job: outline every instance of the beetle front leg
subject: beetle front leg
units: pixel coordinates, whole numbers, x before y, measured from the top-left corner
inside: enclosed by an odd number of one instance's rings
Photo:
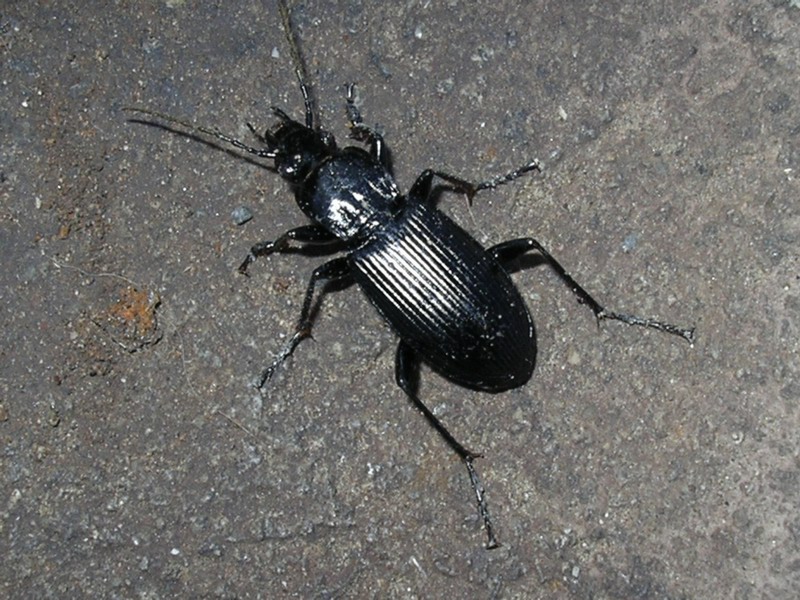
[[[446,428],[441,422],[419,398],[417,392],[420,363],[413,349],[401,340],[398,346],[396,357],[395,374],[397,384],[406,394],[456,453],[464,460],[477,501],[479,513],[483,519],[488,538],[486,548],[491,549],[496,548],[500,545],[495,536],[485,496],[485,492],[473,463],[474,459],[482,456],[465,448]]]
[[[516,258],[529,251],[534,250],[538,252],[548,264],[577,297],[579,302],[588,306],[594,314],[597,320],[617,320],[630,325],[636,325],[650,328],[682,337],[691,344],[694,342],[694,328],[687,329],[652,319],[639,317],[634,315],[609,311],[602,306],[580,285],[571,277],[560,263],[536,240],[532,238],[522,238],[508,241],[498,244],[487,250],[500,264],[505,265]]]
[[[238,268],[239,273],[246,275],[249,265],[259,257],[265,256],[273,253],[286,251],[289,247],[289,241],[295,241],[309,245],[324,245],[337,243],[338,239],[330,232],[318,225],[306,225],[290,230],[282,235],[277,240],[261,242],[252,246],[250,252]]]
[[[425,199],[430,198],[433,178],[437,177],[447,183],[453,190],[465,194],[470,205],[475,195],[480,191],[487,189],[492,189],[511,182],[531,171],[541,171],[540,162],[535,159],[525,165],[507,173],[479,183],[473,183],[452,175],[439,171],[428,169],[418,176],[409,193],[410,197]]]
[[[389,153],[382,136],[373,129],[364,123],[359,110],[355,103],[354,88],[356,87],[352,84],[347,84],[346,101],[346,106],[347,114],[351,129],[350,136],[353,139],[362,142],[369,143],[371,155],[386,168],[390,168]]]
[[[300,316],[293,335],[277,357],[261,374],[257,387],[261,389],[272,377],[277,369],[294,351],[301,341],[311,336],[313,321],[312,308],[315,306],[313,302],[317,283],[339,280],[349,276],[351,272],[348,257],[340,257],[332,260],[315,269],[308,284]]]

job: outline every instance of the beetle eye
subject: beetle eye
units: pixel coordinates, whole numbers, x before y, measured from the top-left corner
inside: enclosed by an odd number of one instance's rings
[[[283,157],[278,161],[277,167],[278,171],[281,176],[290,180],[293,180],[299,176],[303,166],[303,154],[297,153],[292,155]]]

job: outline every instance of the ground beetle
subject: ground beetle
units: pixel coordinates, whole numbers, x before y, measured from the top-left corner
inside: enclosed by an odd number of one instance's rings
[[[303,61],[285,0],[278,2],[305,107],[305,123],[298,122],[276,107],[271,108],[279,124],[261,135],[251,124],[247,126],[264,147],[254,148],[216,130],[200,127],[148,109],[128,109],[210,136],[257,157],[274,160],[274,169],[292,187],[297,203],[313,223],[292,229],[273,241],[255,244],[238,269],[244,275],[255,258],[288,250],[292,242],[346,253],[313,270],[295,332],[273,363],[263,371],[257,386],[261,389],[302,340],[310,336],[315,292],[321,283],[348,278],[355,281],[400,339],[395,359],[395,381],[465,463],[488,537],[487,548],[498,547],[482,486],[472,461],[480,455],[465,448],[416,395],[420,362],[425,362],[442,376],[462,386],[486,392],[500,392],[524,385],[532,376],[536,355],[535,329],[530,313],[507,272],[508,263],[526,252],[536,251],[598,320],[608,319],[649,327],[694,341],[694,330],[607,310],[594,300],[534,238],[515,239],[484,249],[474,238],[436,208],[435,201],[445,188],[465,194],[470,202],[479,191],[499,186],[540,168],[536,160],[505,175],[475,184],[439,171],[426,170],[417,178],[407,195],[402,194],[395,183],[382,136],[364,123],[354,100],[354,85],[347,85],[346,102],[351,138],[368,146],[369,150],[356,146],[338,147],[332,134],[319,127]]]

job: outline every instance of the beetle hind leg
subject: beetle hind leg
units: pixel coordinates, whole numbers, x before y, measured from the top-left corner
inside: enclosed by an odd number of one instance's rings
[[[522,238],[504,242],[492,247],[487,250],[500,264],[505,265],[528,251],[534,250],[540,254],[544,260],[577,297],[579,302],[588,306],[594,314],[598,322],[602,320],[616,320],[631,325],[642,326],[681,337],[693,345],[695,328],[683,328],[657,320],[624,313],[620,313],[608,310],[601,305],[579,284],[572,277],[558,261],[536,240],[532,238]]]
[[[485,491],[473,463],[474,459],[480,457],[479,453],[472,452],[462,445],[446,428],[441,422],[419,398],[417,393],[419,369],[420,365],[418,358],[412,349],[405,342],[401,341],[398,346],[396,357],[395,375],[397,384],[426,418],[429,422],[461,458],[465,462],[478,506],[478,510],[484,524],[488,538],[486,548],[491,549],[496,548],[500,545],[495,536],[485,496]]]

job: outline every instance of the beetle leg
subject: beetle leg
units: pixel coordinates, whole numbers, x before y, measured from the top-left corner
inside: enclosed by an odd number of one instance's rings
[[[541,172],[541,167],[538,159],[533,159],[528,163],[503,175],[498,176],[477,184],[474,187],[476,193],[479,191],[487,189],[493,189],[497,187],[511,182],[515,180],[526,173],[533,171],[537,171]]]
[[[415,352],[406,343],[401,341],[397,349],[395,374],[397,384],[409,397],[451,447],[464,459],[473,459],[481,456],[480,454],[470,451],[457,441],[438,419],[422,402],[417,395],[419,369],[420,364]]]
[[[496,548],[500,545],[495,537],[485,496],[485,492],[473,463],[474,459],[482,456],[465,448],[446,428],[441,422],[419,398],[417,393],[420,362],[413,349],[401,340],[397,348],[395,370],[396,382],[437,431],[451,447],[465,461],[473,490],[476,496],[479,512],[484,522],[488,538],[486,549]]]
[[[508,241],[498,244],[487,250],[500,264],[505,265],[514,259],[531,250],[536,250],[577,297],[579,302],[588,306],[594,314],[598,322],[602,320],[616,320],[631,325],[647,327],[663,332],[684,337],[691,345],[694,341],[694,328],[687,329],[652,319],[639,317],[635,315],[610,311],[606,309],[601,305],[580,285],[570,276],[564,268],[539,242],[532,238],[522,238]]]
[[[293,335],[275,360],[262,372],[257,386],[260,390],[271,378],[276,370],[294,351],[301,341],[311,336],[311,332],[313,323],[314,293],[318,283],[342,279],[349,276],[351,272],[348,257],[340,257],[323,264],[314,270],[308,285],[299,319]]]
[[[251,247],[250,252],[238,268],[239,273],[246,275],[249,265],[259,257],[265,256],[273,253],[286,251],[289,247],[289,241],[295,241],[309,245],[324,245],[337,243],[338,239],[334,235],[318,225],[306,225],[290,230],[282,235],[277,239],[273,241],[266,241],[258,243]]]
[[[527,164],[504,174],[479,183],[473,183],[452,175],[439,171],[427,169],[417,178],[410,191],[409,196],[424,199],[429,199],[433,177],[437,177],[445,181],[455,191],[465,194],[471,205],[475,195],[480,191],[487,189],[492,189],[511,182],[532,170],[541,171],[540,162],[535,159]]]
[[[357,141],[369,143],[371,155],[386,168],[390,169],[389,159],[389,155],[382,136],[373,129],[364,123],[359,110],[355,103],[354,84],[347,84],[346,99],[346,106],[347,114],[351,129],[350,137]]]

